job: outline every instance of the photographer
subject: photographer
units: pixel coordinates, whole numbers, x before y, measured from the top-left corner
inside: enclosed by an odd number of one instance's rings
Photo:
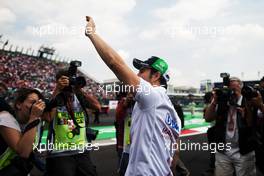
[[[209,145],[214,142],[214,138],[215,134],[214,135],[215,127],[215,121],[209,120],[210,124],[210,128],[208,128],[207,133],[207,138]],[[207,170],[206,171],[203,175],[214,175],[215,165],[215,154],[210,152],[209,163],[209,169]],[[208,107],[210,104],[212,100],[213,96],[213,92],[206,92],[204,98],[205,107],[204,108],[204,115],[203,115],[206,121],[207,121],[208,118],[205,118],[205,112]]]
[[[0,115],[0,175],[3,176],[23,176],[29,173],[33,166],[30,161],[31,155],[33,149],[33,145],[36,134],[37,128],[36,128],[39,123],[45,107],[45,104],[42,100],[42,96],[39,91],[33,89],[29,89],[25,88],[17,91],[17,97],[14,106],[15,111],[13,114],[13,111],[7,103],[3,100],[1,100]]]
[[[256,163],[258,167],[258,168],[264,175],[264,170],[263,166],[264,160],[264,106],[263,102],[264,96],[264,76],[260,81],[260,83],[258,87],[257,88],[257,93],[253,93],[256,95],[252,98],[251,99],[250,104],[254,111],[254,115],[256,118],[255,123],[254,121],[256,128],[256,140],[257,142],[255,151],[256,153]]]
[[[258,91],[259,92],[257,97],[253,98],[253,102],[252,103],[259,109],[259,113],[261,113],[262,117],[263,119],[264,107],[263,103],[264,101],[264,78],[263,76],[260,80]]]
[[[215,176],[233,176],[234,172],[235,172],[237,176],[243,176],[256,175],[255,157],[253,135],[254,137],[253,126],[253,119],[252,110],[248,107],[248,103],[246,99],[242,96],[241,91],[243,84],[239,78],[235,77],[230,77],[229,76],[223,79],[225,80],[228,77],[228,84],[223,83],[229,87],[218,90],[213,91],[213,98],[210,104],[205,111],[205,117],[206,121],[211,121],[215,120],[214,138],[212,142],[219,144],[229,144],[230,148],[227,147],[222,150],[218,150],[215,155]]]
[[[93,148],[86,148],[91,145],[89,136],[90,134],[87,127],[88,123],[88,117],[86,108],[91,108],[96,110],[100,110],[100,103],[93,97],[84,93],[81,88],[83,85],[76,83],[76,79],[71,75],[76,75],[77,67],[73,74],[71,72],[71,65],[69,70],[62,70],[57,73],[56,78],[57,83],[52,97],[56,100],[56,107],[51,116],[52,120],[49,131],[48,140],[54,147],[50,152],[46,161],[47,172],[49,176],[53,176],[62,175],[66,176],[85,175],[97,175],[96,169],[91,160],[89,151]]]

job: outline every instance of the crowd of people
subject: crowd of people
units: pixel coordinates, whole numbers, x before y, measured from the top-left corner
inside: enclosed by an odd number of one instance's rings
[[[6,83],[9,88],[15,88],[28,87],[37,88],[44,91],[49,92],[53,90],[55,86],[55,82],[54,75],[58,67],[63,66],[63,63],[56,63],[56,62],[41,58],[37,58],[26,56],[15,56],[4,54],[0,55],[0,60],[1,66],[0,64],[1,81]]]
[[[5,83],[9,90],[11,94],[19,88],[27,87],[39,89],[46,97],[50,97],[51,94],[55,87],[55,81],[56,83],[55,76],[57,70],[68,67],[70,65],[64,62],[51,60],[45,58],[41,58],[33,56],[25,55],[19,53],[15,53],[5,51],[0,54],[0,75],[1,73],[0,82]],[[83,74],[82,71],[78,73],[86,78],[87,85],[84,89],[91,94],[92,94],[99,98],[101,103],[104,99],[113,99],[113,94],[107,94],[103,91],[99,89],[99,83]]]

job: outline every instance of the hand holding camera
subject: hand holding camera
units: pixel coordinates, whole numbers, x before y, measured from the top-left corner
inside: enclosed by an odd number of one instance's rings
[[[262,97],[260,93],[261,92],[257,92],[257,96],[251,99],[250,101],[252,104],[254,106],[260,109],[263,107],[263,102]]]
[[[31,108],[30,116],[30,120],[35,120],[37,118],[41,117],[46,106],[44,101],[40,100],[39,100],[33,104]]]

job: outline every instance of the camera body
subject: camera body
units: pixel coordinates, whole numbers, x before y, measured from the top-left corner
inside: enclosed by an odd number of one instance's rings
[[[264,100],[264,88],[260,87],[260,85],[259,84],[255,84],[254,87],[250,86],[244,86],[242,89],[242,95],[248,100],[252,100],[250,99],[257,97],[258,95],[258,93],[259,91],[262,97],[262,100]]]
[[[97,130],[95,130],[91,128],[86,128],[86,135],[88,142],[90,142],[96,139],[98,134],[99,134],[99,131]]]
[[[227,113],[229,106],[237,106],[236,96],[234,91],[233,90],[229,88],[230,82],[230,74],[228,73],[221,73],[220,76],[223,80],[223,87],[221,88],[215,88],[214,90],[217,97],[217,101],[218,107],[217,112],[219,115],[223,115],[223,114]]]
[[[70,84],[70,86],[77,86],[81,88],[85,87],[86,85],[86,81],[84,77],[80,76],[77,77],[77,69],[79,66],[80,68],[82,64],[81,61],[71,61],[70,64],[68,71],[69,80]]]

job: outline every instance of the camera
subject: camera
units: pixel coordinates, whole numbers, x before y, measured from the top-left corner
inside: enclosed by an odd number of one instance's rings
[[[95,130],[91,128],[87,127],[86,130],[86,136],[88,141],[90,142],[96,139],[98,134],[99,134],[99,131],[97,130]]]
[[[242,93],[243,97],[244,97],[248,100],[252,100],[250,99],[257,97],[258,95],[258,93],[259,91],[262,97],[263,100],[264,96],[264,90],[263,88],[258,85],[260,84],[255,84],[254,87],[250,86],[244,86],[242,89]]]
[[[223,87],[226,87],[224,86],[228,87],[230,83],[230,74],[228,73],[220,73],[220,76],[223,80]]]
[[[235,92],[227,86],[231,85],[230,84],[230,74],[228,73],[221,73],[220,76],[223,80],[223,87],[221,88],[215,88],[214,90],[217,97],[217,101],[218,107],[217,112],[220,116],[221,115],[227,112],[230,105],[231,106],[237,106],[236,97]]]
[[[250,86],[244,86],[242,89],[241,94],[242,92],[243,97],[244,97],[248,100],[252,100],[250,99],[254,98],[258,96],[258,92],[257,91],[254,87]]]
[[[81,61],[71,61],[70,64],[68,71],[69,81],[71,86],[77,86],[82,88],[86,86],[86,81],[84,77],[82,76],[78,76],[77,78],[77,69],[79,66],[80,68],[82,64]]]

